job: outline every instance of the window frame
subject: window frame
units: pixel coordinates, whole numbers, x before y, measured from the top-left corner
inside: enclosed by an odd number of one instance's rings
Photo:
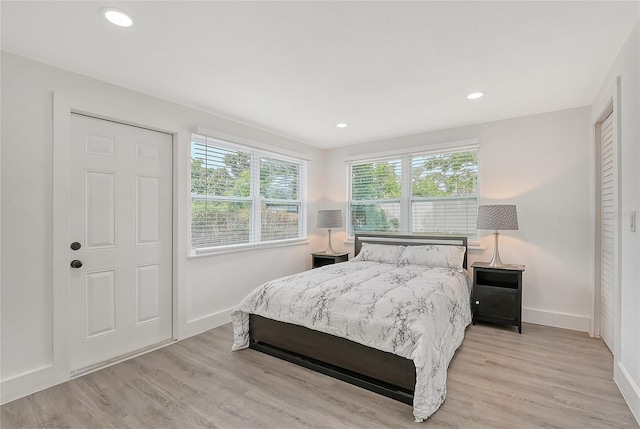
[[[281,154],[273,151],[235,142],[195,131],[190,134],[190,159],[188,171],[189,185],[188,243],[189,257],[193,257],[232,252],[255,248],[268,247],[277,247],[307,242],[307,160],[293,156]],[[231,196],[212,196],[193,194],[191,184],[194,143],[222,149],[243,152],[250,155],[250,193],[249,197]],[[210,245],[206,247],[195,248],[193,238],[193,204],[194,200],[215,201],[250,202],[249,242],[221,245]],[[278,160],[297,165],[298,175],[298,199],[281,199],[265,198],[261,196],[260,182],[261,158]],[[262,241],[262,203],[285,203],[295,204],[299,206],[298,231],[298,237]]]
[[[428,234],[428,232],[413,232],[413,202],[425,199],[439,199],[435,197],[413,197],[412,168],[412,160],[417,157],[471,151],[477,151],[476,164],[477,169],[475,195],[476,207],[480,203],[480,146],[478,138],[461,142],[442,143],[426,150],[422,147],[409,148],[402,151],[391,151],[375,155],[369,158],[357,158],[347,159],[346,179],[347,195],[346,210],[347,214],[346,239],[350,241],[355,237],[352,220],[352,203],[361,201],[352,199],[352,169],[354,165],[399,160],[401,165],[400,180],[401,187],[399,224],[398,233],[409,234]],[[467,235],[470,246],[479,246],[479,236],[476,228],[474,236]],[[469,200],[469,197],[459,197],[441,197],[441,199],[462,199]],[[376,202],[384,201],[397,203],[397,199],[371,201]]]

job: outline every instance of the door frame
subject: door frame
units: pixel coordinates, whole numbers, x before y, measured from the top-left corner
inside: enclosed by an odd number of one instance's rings
[[[620,149],[621,149],[619,132],[620,110],[619,95],[617,91],[608,101],[593,125],[595,165],[595,198],[594,202],[595,214],[594,278],[593,321],[592,336],[601,337],[601,207],[600,203],[601,197],[601,124],[611,112],[613,126],[614,168],[615,191],[614,196],[614,250],[614,271],[612,304],[613,316],[613,337],[611,347],[611,351],[614,357],[619,355],[620,310],[621,306],[620,297],[621,277],[621,219],[620,174]]]
[[[70,156],[71,114],[75,113],[172,135],[172,245],[172,338],[175,342],[178,337],[178,255],[177,251],[178,235],[177,219],[178,215],[178,178],[177,165],[179,136],[177,132],[160,128],[156,126],[138,123],[120,118],[117,107],[109,108],[107,103],[101,103],[54,92],[53,97],[53,160],[52,195],[53,211],[52,236],[53,247],[52,251],[53,313],[52,339],[53,343],[53,385],[71,379],[70,358],[70,283],[69,256],[66,250],[69,245],[70,228],[68,224],[70,196]],[[115,360],[108,364],[119,362]],[[173,343],[168,341],[165,345]]]

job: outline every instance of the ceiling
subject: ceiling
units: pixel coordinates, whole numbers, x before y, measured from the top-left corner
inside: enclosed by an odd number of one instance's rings
[[[321,148],[338,146],[591,104],[616,56],[640,14],[638,1],[424,2],[265,2],[150,1],[114,2],[1,1],[1,43],[5,51],[242,122]],[[125,30],[105,21],[99,11],[106,6],[120,8],[133,15],[136,25]],[[486,90],[487,96],[478,100],[466,100],[467,93]],[[338,121],[350,124],[347,128],[336,128]]]

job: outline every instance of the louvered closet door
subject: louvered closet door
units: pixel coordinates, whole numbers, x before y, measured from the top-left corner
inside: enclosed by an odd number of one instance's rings
[[[613,314],[614,302],[615,272],[616,266],[615,255],[616,237],[615,228],[617,197],[616,162],[617,156],[614,143],[613,132],[613,115],[611,114],[601,123],[600,148],[601,162],[600,166],[601,172],[600,194],[601,218],[600,230],[601,238],[600,260],[601,276],[600,280],[601,288],[600,335],[609,348],[613,351],[613,325],[614,321]]]

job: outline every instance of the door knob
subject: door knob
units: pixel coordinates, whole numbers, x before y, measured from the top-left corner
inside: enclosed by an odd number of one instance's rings
[[[78,260],[73,260],[70,264],[71,267],[74,268],[81,268],[83,264],[82,261]]]
[[[81,247],[81,243],[77,242],[73,242],[72,244],[71,242],[70,248],[73,250],[79,250]]]

